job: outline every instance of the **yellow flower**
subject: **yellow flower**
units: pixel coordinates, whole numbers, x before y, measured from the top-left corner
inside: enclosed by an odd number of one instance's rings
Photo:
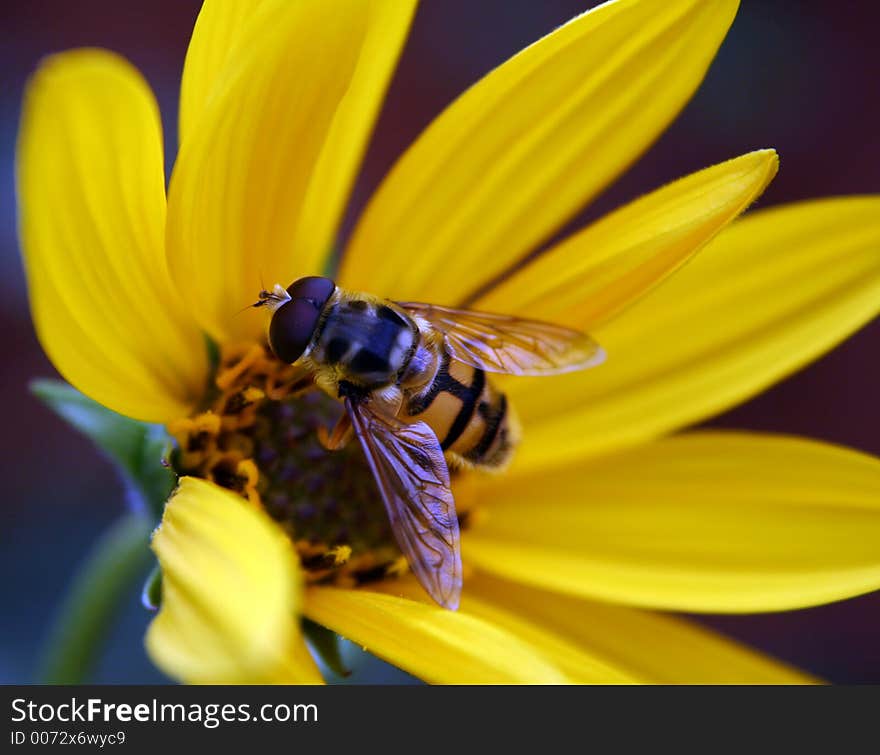
[[[180,443],[176,468],[185,473],[152,541],[164,574],[162,606],[146,637],[152,659],[171,676],[195,682],[316,681],[321,677],[299,630],[304,615],[426,680],[437,682],[797,682],[807,676],[695,626],[645,609],[740,612],[791,609],[856,595],[880,587],[880,462],[856,452],[800,439],[728,432],[670,434],[744,400],[822,353],[874,316],[880,304],[880,197],[829,199],[762,211],[724,228],[759,195],[777,170],[773,151],[752,152],[666,185],[520,264],[642,152],[680,110],[697,87],[736,13],[735,0],[617,0],[577,17],[491,72],[443,112],[397,163],[358,222],[335,277],[341,285],[383,296],[523,314],[588,330],[607,348],[609,362],[597,370],[551,378],[503,381],[523,423],[523,443],[504,476],[464,475],[455,482],[467,572],[461,610],[439,609],[401,569],[357,448],[332,456],[315,451],[314,427],[332,407],[300,393],[262,346],[265,323],[261,312],[240,311],[262,286],[325,271],[350,187],[415,8],[407,0],[266,0],[206,2],[195,27],[183,74],[179,150],[166,202],[160,124],[154,99],[136,70],[105,50],[75,50],[46,60],[28,87],[19,145],[20,226],[36,329],[55,366],[74,386],[122,415],[166,424]],[[222,348],[215,374],[205,353],[204,333]]]

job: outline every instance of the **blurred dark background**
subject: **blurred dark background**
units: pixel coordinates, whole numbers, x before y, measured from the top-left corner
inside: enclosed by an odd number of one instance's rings
[[[0,526],[3,621],[0,630],[0,683],[30,681],[47,625],[76,567],[94,539],[122,510],[122,495],[109,467],[89,445],[28,395],[26,386],[31,377],[56,375],[37,343],[30,322],[15,228],[14,149],[23,86],[30,71],[46,53],[83,45],[108,47],[130,58],[152,83],[164,115],[168,167],[174,156],[179,78],[188,39],[200,3],[193,0],[31,0],[26,3],[0,2],[0,327],[8,340],[0,381],[3,403],[2,478],[7,485]],[[781,155],[781,172],[760,201],[761,206],[825,195],[877,192],[880,187],[880,54],[876,43],[880,6],[870,0],[853,2],[746,0],[700,91],[649,153],[583,215],[588,219],[679,176],[755,148],[774,146]],[[444,106],[472,82],[530,42],[592,5],[591,0],[423,0],[359,181],[346,228],[398,154]],[[712,421],[711,425],[802,434],[880,454],[880,322],[875,322],[825,358],[749,403]],[[700,618],[716,628],[834,682],[880,682],[880,593],[819,608],[772,615]],[[95,677],[100,682],[162,682],[143,653],[141,639],[148,618],[133,595]],[[362,664],[354,680],[400,679],[376,661]]]

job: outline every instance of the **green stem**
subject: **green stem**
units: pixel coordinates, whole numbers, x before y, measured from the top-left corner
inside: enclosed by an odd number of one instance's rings
[[[344,664],[340,650],[340,639],[338,635],[330,630],[308,619],[303,619],[302,629],[310,644],[331,671],[338,676],[344,678],[351,675],[351,671]]]
[[[142,577],[150,562],[148,545],[151,528],[149,521],[142,515],[129,513],[113,524],[98,541],[76,575],[55,620],[45,647],[37,676],[40,683],[69,684],[82,683],[91,671],[122,601],[130,592],[133,582]]]

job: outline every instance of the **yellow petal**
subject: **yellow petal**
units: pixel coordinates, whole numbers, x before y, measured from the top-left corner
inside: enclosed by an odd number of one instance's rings
[[[488,292],[475,306],[480,309],[513,313],[588,330],[611,318],[674,271],[758,197],[776,173],[779,159],[773,149],[750,153],[689,175],[621,208],[550,250]]]
[[[463,556],[481,569],[520,581],[581,596],[648,607],[690,611],[745,612],[783,610],[821,604],[880,589],[880,460],[853,451],[800,439],[742,433],[697,433],[671,438],[585,464],[490,480],[472,479],[458,494],[492,502],[463,539]]]
[[[522,468],[602,452],[655,437],[706,418],[748,398],[822,354],[875,316],[880,308],[880,196],[813,201],[757,212],[728,227],[689,263],[615,319],[592,333],[608,352],[608,361],[596,370],[559,377],[510,381],[509,394],[523,421],[525,439],[517,462]]]
[[[417,0],[372,0],[369,21],[358,60],[348,88],[338,107],[309,185],[302,212],[303,221],[298,225],[292,247],[297,255],[296,264],[299,269],[322,272],[332,246],[350,191],[401,51],[417,4]]]
[[[169,190],[168,251],[173,276],[201,325],[218,340],[258,335],[266,328],[263,311],[239,311],[254,301],[260,288],[281,281],[285,286],[300,275],[322,272],[350,185],[413,12],[413,0],[349,0],[342,6],[320,0],[266,0],[246,21],[216,81],[199,80],[204,108],[182,145]],[[189,57],[198,56],[203,46],[200,41]]]
[[[172,677],[194,683],[268,683],[321,682],[321,675],[306,649],[298,628],[298,614],[302,597],[302,583],[293,546],[273,521],[235,495],[205,481],[186,477],[168,502],[162,522],[153,537],[152,546],[163,570],[162,608],[150,626],[146,638],[147,649],[154,662]]]
[[[166,421],[185,412],[200,396],[206,377],[207,366],[203,338],[174,295],[164,256],[165,204],[161,126],[156,103],[143,78],[126,61],[106,51],[87,49],[58,54],[44,61],[27,86],[17,152],[19,227],[34,320],[40,341],[57,368],[70,383],[107,407],[140,420]]]
[[[368,651],[429,682],[458,684],[469,683],[558,683],[567,681],[565,676],[526,641],[503,628],[477,617],[404,598],[372,592],[313,587],[306,594],[305,612],[308,617],[362,646]]]
[[[569,631],[557,632],[557,627],[543,622],[540,605],[537,611],[509,600],[505,589],[492,589],[498,581],[481,576],[467,582],[459,613],[476,617],[506,631],[531,645],[568,676],[570,682],[582,684],[598,683],[603,684],[633,683],[640,681],[640,677],[596,654]],[[423,588],[411,576],[379,583],[371,589],[388,594],[400,596],[418,602],[432,604]]]
[[[578,17],[527,48],[482,79],[441,114],[397,163],[367,208],[343,260],[341,280],[346,285],[400,298],[452,304],[462,299],[545,240],[633,160],[656,138],[698,87],[736,11],[736,0],[620,0],[606,3]]]
[[[800,684],[817,681],[806,674],[693,623],[641,610],[583,600],[528,587],[480,574],[467,584],[466,599],[475,593],[482,599],[502,606],[508,611],[524,616],[587,650],[591,655],[645,683],[664,684]]]
[[[244,35],[244,30],[256,10],[263,4],[263,0],[205,0],[199,12],[187,51],[181,83],[179,114],[179,144],[189,140],[197,131],[197,123],[203,114],[221,75],[237,51],[238,45]]]

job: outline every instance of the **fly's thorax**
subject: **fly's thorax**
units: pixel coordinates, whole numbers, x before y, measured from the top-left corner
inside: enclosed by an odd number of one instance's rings
[[[308,353],[309,360],[327,379],[344,380],[363,387],[379,388],[396,382],[406,369],[419,344],[419,330],[412,319],[390,303],[370,297],[348,294],[340,290],[326,305],[321,322]]]
[[[414,318],[419,331],[419,340],[405,368],[400,374],[399,383],[407,395],[411,396],[426,390],[435,378],[444,361],[446,350],[444,336],[420,318]]]

